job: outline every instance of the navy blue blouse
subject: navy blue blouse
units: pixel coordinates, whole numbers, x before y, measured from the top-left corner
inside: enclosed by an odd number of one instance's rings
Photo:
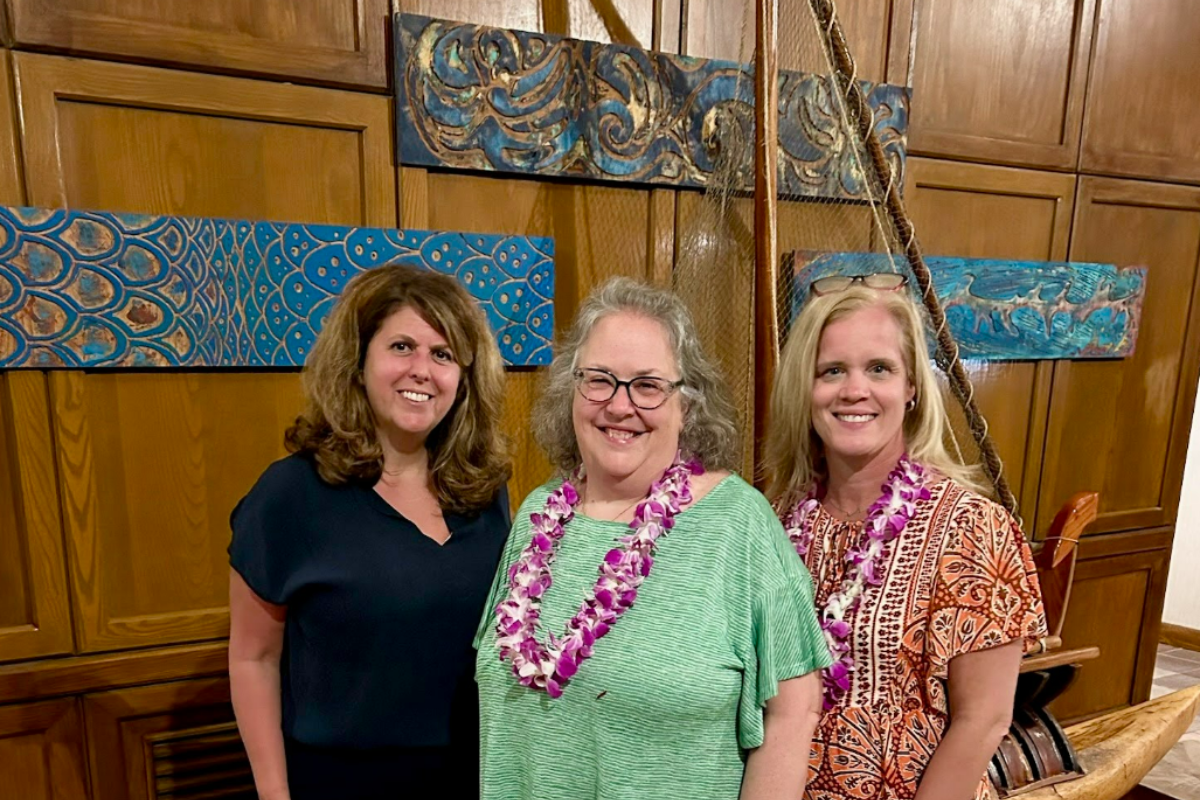
[[[443,546],[427,537],[367,485],[332,486],[321,480],[310,457],[294,454],[271,465],[231,515],[230,563],[255,593],[268,602],[288,606],[281,669],[283,733],[289,738],[308,745],[362,748],[440,746],[476,738],[477,706],[473,677],[473,639],[510,525],[507,492],[503,489],[484,511],[470,516],[445,513],[451,536]]]

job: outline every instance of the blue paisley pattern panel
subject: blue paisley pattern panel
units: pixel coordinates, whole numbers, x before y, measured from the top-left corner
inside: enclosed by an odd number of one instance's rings
[[[348,280],[368,268],[387,263],[405,263],[456,277],[484,307],[507,364],[524,366],[549,364],[554,321],[554,252],[553,239],[184,217],[0,207],[0,368],[109,367],[258,367],[302,365],[322,322]]]
[[[753,186],[753,68],[735,62],[694,58],[548,35],[459,23],[400,13],[395,18],[398,154],[402,164],[696,187],[705,187],[720,162],[746,166],[735,182],[748,189]],[[780,193],[786,196],[862,200],[865,180],[835,108],[833,81],[826,76],[784,71],[780,76]],[[860,83],[875,113],[876,130],[899,183],[903,185],[909,93],[903,86]]]
[[[1022,360],[1124,358],[1134,353],[1145,293],[1146,268],[1082,262],[1042,262],[942,257],[925,257],[937,295],[943,307],[949,327],[963,358],[986,360]],[[791,254],[792,268],[791,312],[793,320],[808,296],[811,282],[832,275],[858,275],[902,271],[887,254],[797,251]]]

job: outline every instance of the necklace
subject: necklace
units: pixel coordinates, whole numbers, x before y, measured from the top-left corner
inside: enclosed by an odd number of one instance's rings
[[[837,503],[827,494],[822,500],[830,505],[844,517],[846,521],[850,521],[864,511],[867,506],[856,506],[852,511],[846,509]]]
[[[835,663],[822,671],[824,690],[823,708],[828,711],[848,692],[854,664],[849,640],[851,628],[847,618],[856,609],[867,586],[881,585],[883,565],[887,558],[889,542],[899,536],[915,513],[916,503],[931,496],[926,484],[924,468],[903,454],[881,488],[882,494],[869,508],[863,527],[863,538],[858,546],[849,548],[844,558],[847,564],[846,572],[839,587],[829,595],[821,611],[820,624]],[[817,486],[784,517],[785,530],[801,557],[805,557],[812,545],[814,512],[819,505]]]
[[[579,469],[547,498],[543,511],[531,514],[532,540],[508,570],[509,595],[495,608],[497,640],[501,660],[511,662],[512,672],[521,685],[546,692],[552,698],[559,697],[584,660],[592,655],[595,642],[603,637],[636,600],[638,588],[651,571],[657,539],[669,532],[679,511],[692,501],[690,476],[703,474],[703,466],[696,460],[683,461],[681,452],[636,508],[630,533],[617,539],[621,546],[609,550],[599,567],[600,576],[573,617],[568,620],[562,637],[548,636],[546,644],[538,639],[541,599],[552,584],[550,568],[567,523],[572,519],[580,497],[571,480],[580,480]]]
[[[614,521],[618,519],[627,511],[639,502],[641,502],[642,498],[638,498],[621,508],[617,514],[603,518],[607,521]],[[580,500],[580,506],[599,503],[603,501],[594,501],[585,498]],[[600,519],[593,514],[593,518]],[[587,492],[586,485],[584,491]]]

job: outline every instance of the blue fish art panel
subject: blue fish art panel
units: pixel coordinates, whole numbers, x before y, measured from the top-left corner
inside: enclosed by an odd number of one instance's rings
[[[0,207],[0,368],[201,367],[285,367],[302,365],[326,316],[347,282],[358,273],[386,263],[404,263],[456,277],[484,307],[506,363],[516,366],[548,365],[554,325],[554,242],[548,238],[472,234],[48,209]]]
[[[935,291],[943,307],[950,330],[964,358],[986,360],[1025,360],[1123,358],[1134,352],[1145,293],[1146,268],[1082,262],[1046,262],[940,257],[926,257]],[[832,275],[861,275],[899,271],[909,275],[905,259],[875,253],[828,253],[797,251],[791,254],[791,319],[797,315],[808,298],[811,282]],[[917,303],[915,283],[910,276],[909,286]]]
[[[753,66],[642,50],[632,47],[454,22],[399,13],[395,18],[398,159],[405,165],[586,178],[698,188],[706,186],[720,161],[743,166],[733,186],[753,187],[754,96]],[[783,71],[779,77],[779,191],[783,196],[865,200],[865,180],[835,104],[837,90],[829,76]],[[909,94],[905,87],[860,82],[875,115],[875,128],[899,184],[903,185]]]

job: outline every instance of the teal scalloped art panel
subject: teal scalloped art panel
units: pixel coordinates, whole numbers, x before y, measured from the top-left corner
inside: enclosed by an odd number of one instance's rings
[[[385,263],[406,263],[458,278],[484,308],[507,364],[518,366],[548,365],[554,325],[554,240],[543,238],[63,210],[0,207],[0,368],[205,367],[281,367],[302,365],[324,318],[348,280],[360,272]]]

